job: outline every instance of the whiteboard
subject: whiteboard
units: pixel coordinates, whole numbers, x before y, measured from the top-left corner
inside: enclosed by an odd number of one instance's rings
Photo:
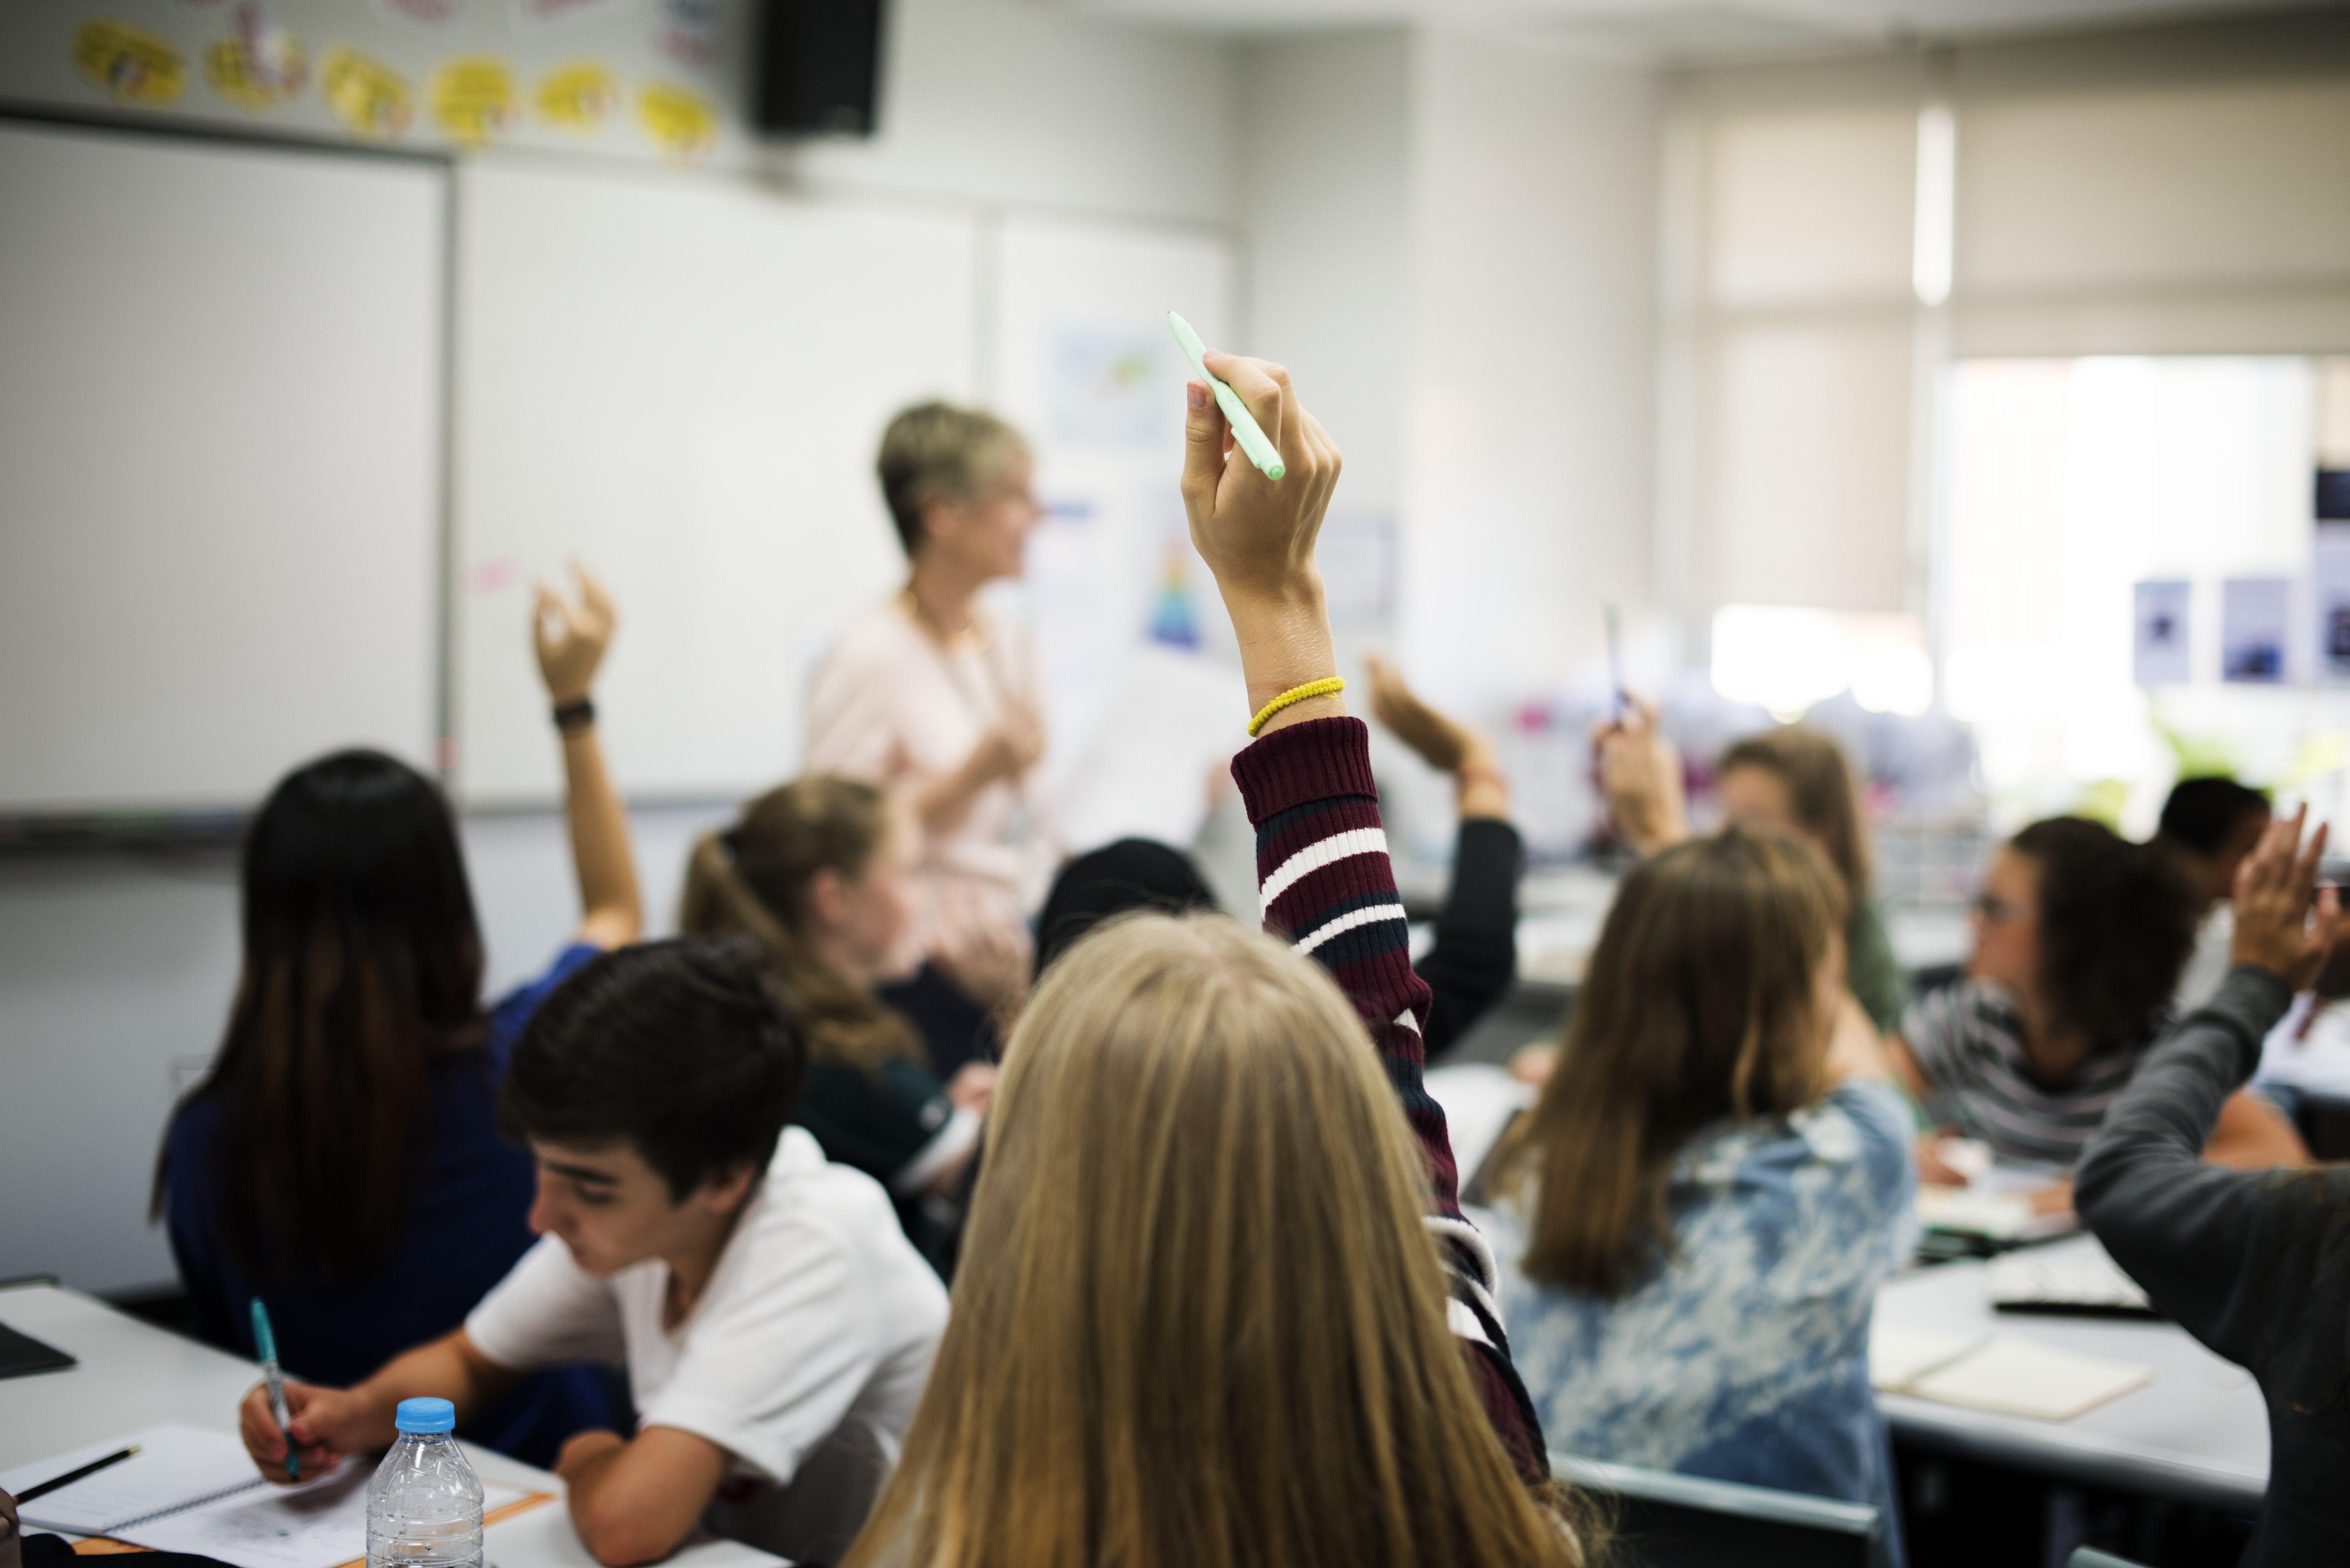
[[[924,397],[972,398],[979,333],[975,223],[962,214],[791,201],[743,180],[664,171],[637,175],[474,164],[463,174],[459,482],[460,788],[472,803],[544,802],[558,788],[557,758],[528,646],[528,585],[577,557],[603,576],[619,605],[621,626],[596,697],[615,777],[637,799],[711,797],[765,788],[797,767],[808,674],[834,632],[903,580],[904,556],[879,499],[872,465],[881,430],[897,409]]]
[[[0,121],[0,815],[229,808],[254,804],[285,769],[330,747],[368,742],[424,763],[435,732],[446,171],[436,163],[234,145]]]
[[[1240,739],[1247,705],[1226,618],[1211,577],[1191,545],[1180,493],[1188,367],[1167,327],[1166,312],[1178,308],[1212,347],[1232,349],[1234,260],[1229,243],[1212,232],[1017,215],[995,233],[996,388],[1002,410],[1027,431],[1037,452],[1036,490],[1048,515],[1028,542],[1026,579],[1018,597],[1035,623],[1049,738],[1046,765],[1062,846],[1076,852],[1128,834],[1189,843],[1207,813],[1209,784]]]

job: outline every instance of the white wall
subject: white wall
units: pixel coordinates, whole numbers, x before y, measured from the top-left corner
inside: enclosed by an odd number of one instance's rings
[[[775,155],[770,165],[784,178],[832,187],[1130,216],[1218,223],[1232,219],[1236,78],[1234,47],[1206,33],[1152,29],[1083,17],[1017,0],[893,0],[884,60],[885,80],[879,131],[869,142],[822,141]]]
[[[174,1079],[210,1056],[234,982],[237,951],[234,860],[219,853],[135,861],[116,857],[0,859],[0,1276],[48,1271],[84,1289],[125,1292],[168,1285],[173,1272],[161,1233],[145,1225],[146,1182]],[[884,131],[871,145],[829,144],[775,158],[774,200],[792,200],[792,181],[917,207],[1024,204],[1080,214],[1223,224],[1232,221],[1237,55],[1215,39],[1120,27],[996,0],[901,0],[893,9]],[[576,917],[558,819],[539,815],[474,819],[465,834],[496,987],[540,966]],[[709,813],[638,812],[639,862],[657,927],[671,917],[686,843]],[[552,165],[552,154],[512,151],[493,156]],[[595,179],[592,160],[565,159],[563,168]],[[645,179],[639,167],[614,166],[611,179]]]
[[[1638,65],[1595,58],[1528,36],[1433,30],[1416,39],[1413,66],[1412,234],[1413,332],[1403,519],[1402,654],[1433,692],[1478,706],[1544,690],[1602,649],[1601,594],[1613,587],[1635,614],[1648,599],[1654,408],[1659,99],[1654,74]]]
[[[1360,33],[1315,34],[1264,42],[1247,50],[1243,67],[1247,137],[1238,183],[1249,254],[1247,352],[1284,362],[1297,377],[1300,392],[1340,448],[1346,462],[1334,508],[1394,510],[1400,499],[1410,310],[1411,36],[1400,28]]]

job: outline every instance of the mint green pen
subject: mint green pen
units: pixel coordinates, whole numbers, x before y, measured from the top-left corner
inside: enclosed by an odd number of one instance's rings
[[[257,1358],[261,1363],[273,1417],[288,1440],[286,1465],[289,1480],[299,1480],[298,1454],[290,1431],[290,1416],[270,1319],[262,1300],[256,1296],[251,1301],[251,1315]]]
[[[1204,346],[1196,332],[1180,315],[1170,309],[1167,316],[1173,334],[1199,378],[1208,384],[1232,430],[1237,443],[1253,463],[1270,480],[1279,481],[1286,471],[1280,455],[1246,407],[1226,382],[1210,373],[1204,364]]]

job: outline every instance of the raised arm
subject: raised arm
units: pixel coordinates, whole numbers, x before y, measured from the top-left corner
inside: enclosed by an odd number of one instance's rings
[[[1451,1295],[1451,1318],[1487,1419],[1527,1482],[1546,1484],[1549,1468],[1538,1420],[1513,1364],[1492,1295],[1497,1274],[1491,1249],[1458,1214],[1456,1170],[1442,1111],[1423,1087],[1423,1044],[1431,993],[1409,963],[1407,924],[1388,859],[1368,762],[1367,730],[1336,693],[1299,701],[1274,713],[1232,765],[1257,836],[1258,872],[1265,926],[1326,966],[1355,1004],[1426,1156],[1430,1183],[1430,1229],[1440,1238]],[[1299,403],[1282,367],[1211,352],[1208,369],[1232,385],[1281,453],[1285,477],[1269,482],[1232,447],[1229,428],[1201,383],[1190,383],[1182,492],[1194,544],[1215,577],[1236,632],[1252,712],[1290,691],[1334,676],[1336,662],[1313,546],[1341,464],[1335,444]]]
[[[1661,733],[1655,707],[1633,696],[1623,717],[1594,727],[1593,744],[1602,789],[1613,824],[1628,845],[1639,855],[1649,855],[1689,837],[1680,757]]]
[[[607,772],[589,695],[615,626],[615,607],[598,579],[575,565],[580,600],[573,606],[544,584],[538,587],[532,621],[539,670],[556,716],[566,774],[566,814],[582,908],[577,941],[607,950],[635,942],[642,929],[642,905],[634,867],[625,808]]]
[[[2304,811],[2274,825],[2238,873],[2230,974],[2212,1001],[2183,1020],[2155,1048],[2111,1111],[2074,1176],[2074,1205],[2119,1264],[2144,1286],[2155,1302],[2215,1351],[2254,1369],[2309,1295],[2324,1212],[2316,1180],[2207,1164],[2202,1154],[2222,1106],[2257,1066],[2263,1037],[2323,964],[2337,916],[2335,895],[2327,889],[2310,915],[2324,829],[2299,850]],[[2337,1172],[2328,1193],[2336,1206],[2350,1198]]]
[[[1258,837],[1258,870],[1265,925],[1331,970],[1370,1030],[1427,1154],[1439,1208],[1457,1213],[1456,1177],[1442,1114],[1420,1083],[1430,992],[1408,962],[1408,925],[1392,875],[1368,763],[1367,729],[1347,716],[1342,693],[1295,701],[1274,713],[1232,765]],[[1341,464],[1336,447],[1295,398],[1285,369],[1238,357],[1211,355],[1210,369],[1234,387],[1282,454],[1286,476],[1271,482],[1230,447],[1229,427],[1201,383],[1191,383],[1182,488],[1193,542],[1214,576],[1235,628],[1251,709],[1336,674],[1336,659],[1313,550]]]
[[[1433,994],[1423,1046],[1431,1058],[1445,1051],[1508,991],[1515,976],[1517,892],[1523,864],[1523,840],[1510,821],[1510,788],[1486,736],[1422,701],[1395,667],[1375,655],[1367,658],[1373,716],[1433,768],[1453,777],[1459,822],[1450,884],[1430,950],[1415,967]]]

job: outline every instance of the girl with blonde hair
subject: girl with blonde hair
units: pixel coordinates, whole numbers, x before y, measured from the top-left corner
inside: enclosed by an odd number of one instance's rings
[[[848,1563],[974,1568],[991,1564],[1173,1566],[1579,1564],[1583,1551],[1558,1514],[1540,1438],[1491,1308],[1492,1255],[1458,1215],[1445,1123],[1419,1082],[1429,991],[1413,973],[1367,763],[1367,732],[1334,694],[1293,698],[1330,676],[1336,660],[1312,551],[1339,458],[1276,366],[1211,355],[1281,452],[1286,477],[1270,483],[1236,452],[1201,383],[1191,384],[1184,493],[1194,538],[1233,617],[1253,705],[1283,704],[1233,768],[1259,836],[1260,878],[1274,940],[1208,916],[1134,915],[1087,936],[1048,971],[1013,1034],[945,1340],[895,1476]]]

